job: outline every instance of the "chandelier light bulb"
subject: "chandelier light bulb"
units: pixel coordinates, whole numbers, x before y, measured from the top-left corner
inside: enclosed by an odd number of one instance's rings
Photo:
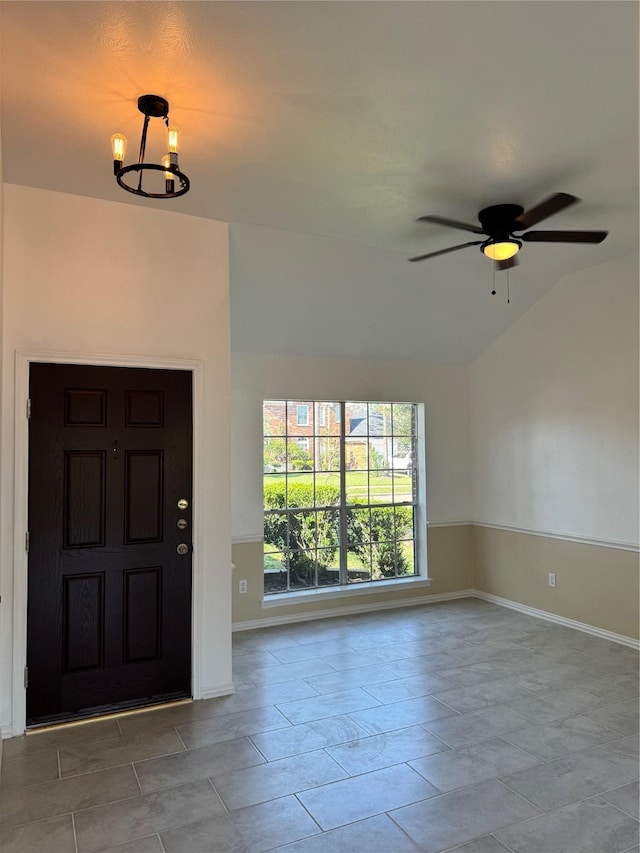
[[[111,136],[111,142],[113,154],[113,159],[120,162],[124,161],[127,145],[127,139],[122,133],[116,133]]]
[[[168,149],[170,153],[177,154],[179,150],[180,141],[181,133],[179,128],[175,125],[171,125],[167,128],[168,142]]]

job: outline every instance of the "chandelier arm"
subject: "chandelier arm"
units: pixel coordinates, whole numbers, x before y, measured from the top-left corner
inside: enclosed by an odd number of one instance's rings
[[[148,126],[150,118],[149,114],[145,114],[141,139],[139,154],[138,165],[144,163],[144,158],[146,147],[146,142]],[[142,188],[143,171],[141,169],[139,173],[138,191],[141,192]]]
[[[144,158],[146,147],[146,142],[148,126],[150,118],[147,114],[145,116],[142,133],[139,153],[138,164],[144,163]]]

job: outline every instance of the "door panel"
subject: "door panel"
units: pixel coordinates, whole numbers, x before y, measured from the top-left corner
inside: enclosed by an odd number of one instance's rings
[[[163,490],[163,451],[159,450],[149,451],[125,451],[125,515],[126,521],[125,544],[162,541]]]
[[[28,721],[30,725],[190,695],[191,639],[191,549],[192,409],[190,372],[32,363],[30,373],[31,418],[29,428],[29,551],[27,650],[29,681],[27,696]],[[187,518],[187,530],[177,529],[177,517]],[[189,545],[187,555],[177,554],[178,543]],[[186,511],[176,507],[182,497],[189,502]]]
[[[151,568],[126,570],[124,586],[124,621],[125,639],[124,660],[128,663],[145,660],[159,659],[161,650],[162,596],[161,584],[162,578],[161,566]]]
[[[106,520],[105,514],[106,472],[106,451],[64,451],[64,472],[63,492],[65,503],[63,547],[69,549],[84,547],[101,547],[105,545],[105,536]]]
[[[69,673],[81,670],[102,668],[104,659],[104,573],[89,575],[68,575],[63,578],[63,672]]]

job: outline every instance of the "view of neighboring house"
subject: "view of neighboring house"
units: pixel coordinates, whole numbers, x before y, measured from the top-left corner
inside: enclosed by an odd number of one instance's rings
[[[338,402],[265,401],[263,409],[265,451],[265,473],[276,472],[288,466],[289,470],[315,467],[327,470],[326,464],[319,464],[319,458],[327,453],[327,438],[333,443],[341,437],[342,404]],[[345,430],[345,468],[350,469],[387,469],[410,473],[413,465],[413,451],[409,427],[402,430],[399,437],[397,425],[394,433],[390,404],[347,403],[344,408]]]

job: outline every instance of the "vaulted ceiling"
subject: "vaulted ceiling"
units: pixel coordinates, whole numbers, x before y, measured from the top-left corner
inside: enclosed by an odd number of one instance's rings
[[[133,204],[151,205],[231,223],[232,340],[235,348],[326,355],[466,361],[474,357],[566,274],[638,250],[638,5],[634,2],[455,1],[443,2],[63,2],[1,2],[1,133],[5,181]],[[509,201],[530,207],[556,190],[573,194],[584,200],[547,221],[544,228],[610,230],[606,242],[596,246],[525,244],[519,267],[510,274],[511,305],[505,304],[506,273],[497,274],[498,296],[491,297],[493,266],[475,247],[418,264],[407,264],[407,257],[472,239],[462,232],[414,221],[423,214],[439,214],[473,223],[481,206]],[[183,129],[181,165],[192,181],[191,193],[178,200],[154,202],[130,196],[117,187],[111,171],[110,135],[118,129],[130,138],[129,160],[135,157],[142,122],[136,97],[151,91],[169,99],[171,119]]]

